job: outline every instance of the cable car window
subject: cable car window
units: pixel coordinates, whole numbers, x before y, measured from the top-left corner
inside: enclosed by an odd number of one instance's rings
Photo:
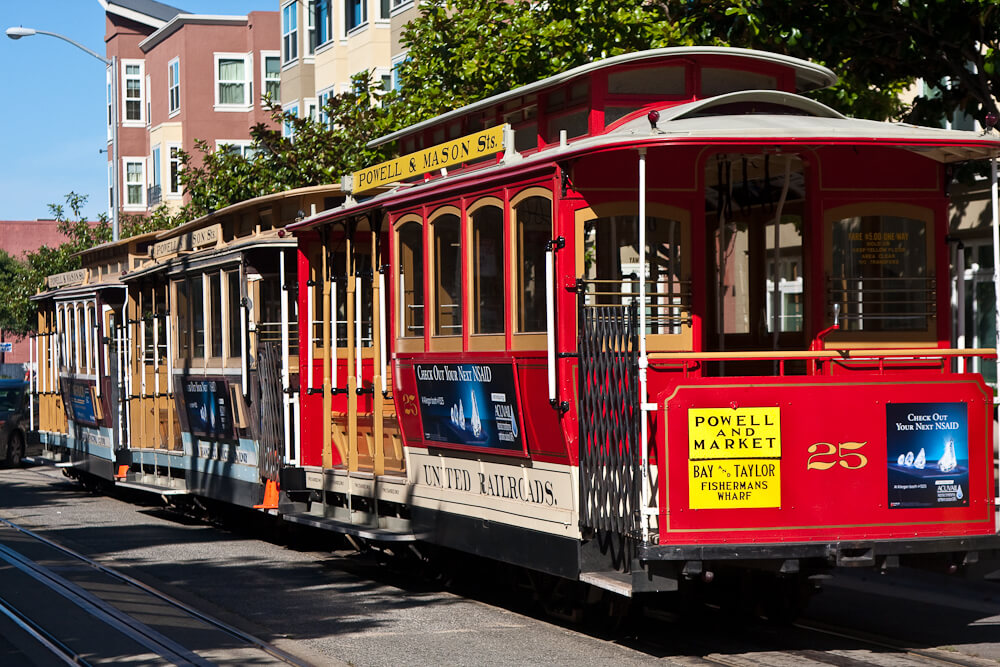
[[[841,331],[926,331],[934,314],[936,300],[934,278],[928,269],[927,240],[928,226],[924,221],[888,215],[855,216],[833,222],[831,284],[829,288],[831,306],[839,305]]]
[[[608,73],[608,95],[640,95],[651,96],[682,95],[685,91],[685,70],[683,66],[671,65],[673,66],[647,67],[624,70]]]
[[[89,302],[86,308],[88,317],[87,321],[89,325],[86,332],[89,352],[88,357],[88,372],[96,374],[98,369],[96,343],[96,330],[97,324],[95,303]]]
[[[435,313],[434,334],[455,336],[462,334],[462,319],[461,296],[462,292],[460,238],[460,221],[458,215],[446,214],[438,217],[432,223],[434,243],[435,293]]]
[[[618,215],[588,220],[584,226],[584,280],[587,287],[587,301],[592,304],[627,305],[638,302],[640,271],[638,215]],[[646,216],[646,265],[643,274],[646,280],[647,334],[678,334],[682,332],[682,325],[690,325],[690,284],[683,279],[683,255],[681,222],[674,220]]]
[[[221,358],[223,354],[223,346],[221,288],[221,277],[219,272],[208,273],[209,296],[208,311],[210,318],[209,322],[210,332],[211,352],[210,356],[214,358]]]
[[[398,229],[399,249],[399,292],[401,296],[399,319],[400,325],[399,337],[424,337],[424,280],[423,241],[421,224],[415,222],[407,222]]]
[[[165,364],[168,350],[167,341],[166,316],[167,310],[167,289],[165,285],[155,290],[155,300],[153,309],[156,318],[152,325],[156,327],[156,356],[158,364]]]
[[[153,335],[155,323],[153,308],[154,292],[152,287],[140,291],[139,296],[141,300],[140,311],[140,320],[139,326],[142,337],[142,363],[145,365],[153,365],[155,357],[155,351],[153,343]]]
[[[192,348],[193,352],[193,357],[197,359],[203,359],[205,355],[205,322],[204,275],[199,275],[191,281],[191,294],[193,342]]]
[[[504,321],[504,236],[503,232],[504,220],[503,212],[500,207],[489,205],[476,209],[472,215],[473,253],[472,277],[473,281],[473,332],[479,334],[501,334],[505,332]]]
[[[188,297],[189,287],[185,279],[174,281],[175,304],[174,309],[176,320],[177,358],[183,360],[191,360],[191,339],[189,301]]]
[[[242,353],[241,337],[242,333],[241,306],[241,296],[240,273],[238,269],[226,273],[227,281],[228,307],[228,351],[227,356],[231,358],[238,358]]]
[[[78,354],[76,361],[77,368],[77,372],[88,372],[87,366],[88,354],[87,335],[83,306],[78,304],[76,307],[76,323],[77,327],[75,331]]]
[[[720,95],[731,92],[746,90],[777,90],[777,82],[774,76],[743,70],[706,67],[701,69],[701,97],[708,97]]]
[[[544,332],[546,327],[545,278],[545,248],[552,235],[552,203],[547,197],[532,196],[515,205],[514,209],[516,220],[516,254],[515,258],[517,307],[516,330],[520,332]]]
[[[281,341],[281,286],[278,274],[274,273],[265,273],[259,284],[260,304],[259,310],[261,321],[259,325],[259,331],[258,338],[259,342],[272,342],[280,345]]]

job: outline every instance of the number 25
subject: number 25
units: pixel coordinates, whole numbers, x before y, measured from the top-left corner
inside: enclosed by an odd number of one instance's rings
[[[817,443],[810,446],[807,451],[811,454],[807,461],[807,469],[828,470],[838,463],[841,467],[853,470],[865,467],[868,462],[867,457],[856,451],[865,446],[868,442],[843,442],[836,446],[831,443]],[[836,457],[838,461],[822,460],[823,457]],[[855,460],[853,465],[849,460]]]

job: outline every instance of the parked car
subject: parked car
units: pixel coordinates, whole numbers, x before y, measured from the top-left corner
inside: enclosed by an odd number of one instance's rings
[[[30,426],[30,420],[28,396],[28,383],[20,380],[8,380],[0,379],[0,461],[11,467],[20,466],[26,452],[27,432]]]

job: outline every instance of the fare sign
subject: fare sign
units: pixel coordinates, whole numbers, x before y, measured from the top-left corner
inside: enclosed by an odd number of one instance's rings
[[[693,509],[757,508],[780,507],[780,464],[781,452],[780,407],[747,407],[743,408],[693,408],[688,410],[689,454],[689,506]]]
[[[379,186],[395,182],[484,157],[504,150],[504,130],[507,125],[500,125],[391,160],[352,173],[353,189],[355,193],[364,192]]]

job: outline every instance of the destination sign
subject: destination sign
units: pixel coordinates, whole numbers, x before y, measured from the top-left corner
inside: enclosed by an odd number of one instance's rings
[[[78,269],[48,276],[47,280],[49,288],[55,288],[82,285],[86,279],[89,272],[85,269]]]
[[[359,193],[384,185],[481,158],[504,150],[504,131],[507,125],[500,125],[419,151],[412,153],[352,173],[353,191]]]
[[[738,408],[693,408],[688,410],[689,444],[689,506],[694,509],[762,508],[779,507],[781,500],[781,432],[779,407],[742,407]]]
[[[153,244],[153,258],[158,258],[179,253],[177,252],[192,250],[217,243],[221,236],[221,224],[217,224],[190,232]]]

